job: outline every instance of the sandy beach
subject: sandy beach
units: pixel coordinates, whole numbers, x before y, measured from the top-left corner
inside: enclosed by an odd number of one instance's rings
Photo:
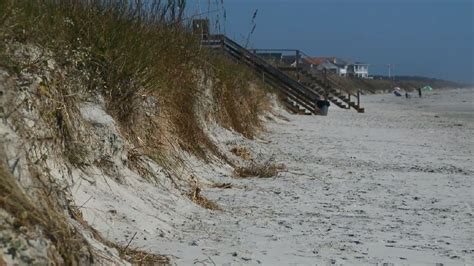
[[[224,213],[215,213],[207,217],[193,217],[196,222],[188,227],[191,238],[185,240],[191,246],[168,252],[177,255],[183,264],[202,262],[206,264],[297,264],[331,263],[358,264],[389,262],[399,264],[430,264],[462,265],[472,263],[474,254],[473,199],[474,169],[473,165],[474,135],[473,91],[455,90],[447,92],[433,92],[422,98],[398,98],[390,94],[365,97],[366,115],[331,107],[329,117],[291,116],[289,122],[272,123],[264,139],[271,142],[267,151],[273,152],[276,161],[285,163],[289,170],[276,178],[231,181],[244,189],[214,190],[206,194],[226,209]]]
[[[474,265],[474,99],[472,1],[392,1],[389,5],[383,1],[216,1],[162,0],[130,1],[55,1],[0,0],[0,193],[0,266],[7,265],[368,265],[392,266],[399,265]]]
[[[390,94],[366,96],[362,99],[367,112],[363,114],[331,107],[328,117],[287,115],[290,121],[278,120],[268,123],[268,131],[255,141],[246,140],[237,134],[215,131],[215,136],[229,149],[238,145],[248,147],[256,158],[272,158],[275,163],[284,163],[288,168],[276,177],[265,179],[235,179],[226,166],[195,163],[195,175],[205,180],[233,183],[232,189],[204,188],[203,193],[221,207],[222,212],[203,209],[184,199],[164,185],[155,187],[132,177],[131,172],[126,187],[109,180],[106,185],[99,178],[94,186],[77,183],[73,191],[76,202],[82,203],[84,218],[108,239],[126,244],[136,232],[130,246],[167,255],[178,265],[308,265],[333,263],[347,265],[358,264],[393,263],[397,265],[468,265],[474,262],[473,190],[474,176],[473,157],[474,147],[473,90],[432,91],[423,98],[407,99]]]

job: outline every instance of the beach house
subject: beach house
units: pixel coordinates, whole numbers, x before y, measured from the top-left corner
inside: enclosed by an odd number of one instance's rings
[[[369,64],[364,63],[360,62],[356,62],[351,64],[348,66],[348,75],[353,77],[362,78],[367,78],[369,77],[369,73],[368,70]]]
[[[315,69],[317,71],[321,71],[325,70],[329,73],[337,74],[342,77],[346,77],[348,76],[358,78],[369,78],[369,71],[368,73],[369,64],[364,63],[360,62],[356,62],[352,63],[351,61],[335,57],[314,57],[310,58],[303,58],[311,67],[311,69]]]
[[[303,66],[312,70],[313,71],[318,71],[318,72],[326,70],[329,74],[330,73],[336,74],[342,77],[347,76],[349,64],[348,61],[335,57],[307,57],[303,59]]]

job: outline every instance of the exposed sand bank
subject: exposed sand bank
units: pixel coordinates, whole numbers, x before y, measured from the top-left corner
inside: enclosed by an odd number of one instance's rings
[[[230,189],[204,188],[203,193],[222,207],[223,211],[211,211],[200,208],[176,195],[168,184],[159,188],[135,179],[130,172],[126,186],[98,179],[95,185],[76,184],[73,192],[86,220],[109,239],[125,244],[137,233],[130,246],[170,256],[179,265],[226,265],[255,264],[276,265],[336,263],[349,264],[369,264],[383,262],[402,264],[436,264],[459,265],[472,263],[474,254],[473,208],[474,146],[473,91],[457,90],[443,92],[433,92],[420,99],[398,98],[390,94],[363,97],[366,114],[331,107],[328,117],[288,115],[290,122],[280,121],[269,123],[269,131],[260,140],[250,141],[230,132],[217,128],[211,130],[217,140],[229,149],[237,145],[248,146],[253,152],[252,156],[273,157],[276,162],[287,164],[288,171],[280,173],[278,177],[267,179],[233,179],[227,166],[209,165],[195,161],[195,176],[210,180],[233,183],[234,187]]]

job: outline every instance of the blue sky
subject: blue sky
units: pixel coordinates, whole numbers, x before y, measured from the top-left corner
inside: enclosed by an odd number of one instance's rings
[[[220,11],[221,28],[230,37],[241,43],[245,42],[245,37],[250,32],[253,12],[257,9],[256,30],[251,37],[250,48],[296,48],[315,56],[336,56],[371,63],[370,72],[378,74],[387,74],[387,64],[393,64],[395,74],[404,75],[420,75],[470,83],[474,84],[474,72],[473,68],[474,56],[474,20],[473,16],[474,0],[223,0],[226,13],[225,25]],[[205,13],[209,10],[206,3],[211,2],[210,10],[219,9],[221,0],[194,0],[189,3],[191,9]],[[215,19],[218,13],[212,13],[210,17]]]

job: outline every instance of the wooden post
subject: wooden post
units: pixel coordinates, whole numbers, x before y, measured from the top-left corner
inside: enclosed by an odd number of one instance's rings
[[[297,79],[299,82],[300,78],[299,67],[299,63],[300,51],[298,50],[296,50],[296,67]]]
[[[209,20],[207,19],[196,19],[192,21],[193,33],[200,36],[201,39],[206,40],[208,39],[210,31],[209,30]]]
[[[327,87],[328,87],[327,84],[328,86],[327,74],[327,70],[325,67],[323,70],[324,86]]]
[[[358,90],[357,93],[357,105],[360,106],[360,90]]]

